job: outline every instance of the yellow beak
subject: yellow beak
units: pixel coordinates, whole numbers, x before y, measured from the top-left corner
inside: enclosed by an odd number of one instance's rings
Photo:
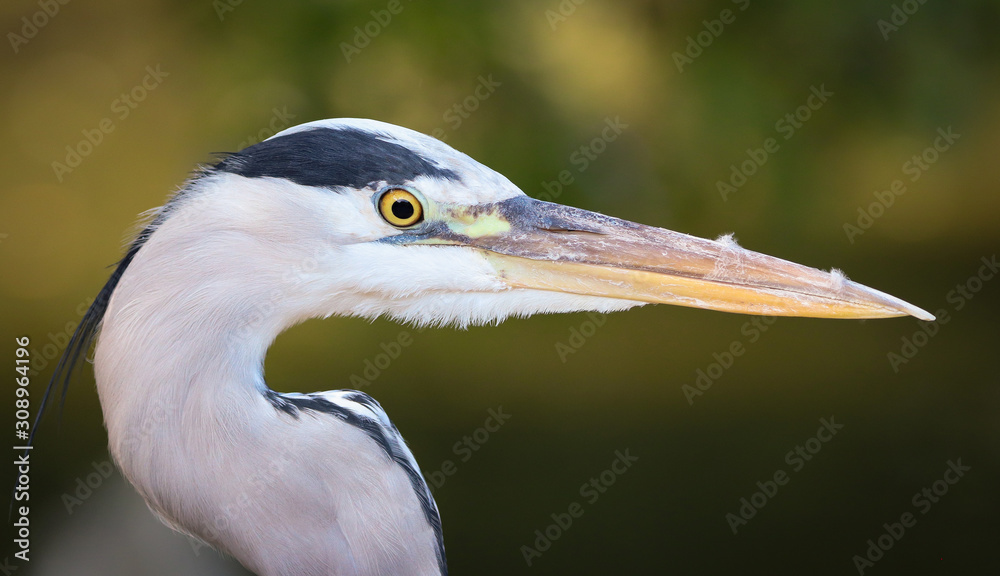
[[[879,318],[911,315],[922,320],[934,320],[931,314],[892,296],[851,281],[838,272],[826,272],[741,248],[729,237],[714,241],[605,216],[600,214],[520,196],[485,207],[442,207],[435,237],[419,241],[469,246],[481,250],[504,282],[513,289],[546,290],[654,303],[662,303],[748,314],[834,318]]]

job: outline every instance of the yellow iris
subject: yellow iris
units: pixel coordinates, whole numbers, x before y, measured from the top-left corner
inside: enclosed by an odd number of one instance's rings
[[[379,200],[378,205],[382,217],[390,224],[397,227],[407,227],[419,223],[423,218],[423,209],[419,201],[414,194],[406,190],[400,189],[393,189],[384,193]]]

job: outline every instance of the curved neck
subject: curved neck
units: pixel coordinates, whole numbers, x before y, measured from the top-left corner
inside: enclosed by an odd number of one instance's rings
[[[264,354],[275,337],[286,328],[308,318],[324,314],[328,303],[316,275],[310,273],[308,254],[323,253],[322,233],[300,224],[305,203],[251,184],[240,185],[243,178],[213,176],[198,180],[168,204],[169,215],[158,217],[158,223],[122,274],[105,311],[95,355],[98,388],[113,442],[120,423],[133,428],[159,403],[190,422],[202,408],[239,410],[266,389],[262,375]],[[258,205],[248,212],[247,204]]]
[[[148,499],[157,497],[148,486],[156,481],[138,476],[151,473],[152,458],[174,449],[182,461],[185,451],[204,448],[214,435],[254,437],[265,432],[276,418],[264,398],[263,363],[267,348],[281,331],[305,319],[322,314],[327,303],[314,276],[302,271],[304,255],[318,252],[318,232],[289,225],[300,218],[300,206],[264,189],[234,186],[233,177],[201,179],[168,205],[169,217],[162,217],[121,276],[105,311],[95,353],[96,380],[114,457]],[[246,204],[269,202],[263,223],[246,214]]]
[[[420,574],[440,574],[444,568],[439,529],[429,519],[426,502],[410,474],[423,481],[403,441],[373,399],[357,401],[350,410],[370,412],[363,425],[350,424],[349,419],[319,413],[300,418],[294,410],[280,411],[263,380],[264,353],[279,333],[306,318],[329,315],[339,294],[329,285],[332,262],[303,255],[322,254],[322,233],[288,226],[272,209],[268,222],[251,233],[220,216],[220,206],[197,205],[197,197],[156,227],[122,274],[105,311],[95,354],[95,373],[112,454],[123,473],[167,524],[216,545],[261,575],[380,574],[418,565]],[[314,395],[318,404],[344,398],[335,392]],[[392,434],[392,441],[372,442],[372,429]],[[275,237],[273,230],[295,230],[295,237]],[[226,204],[226,191],[204,202]],[[267,532],[245,528],[268,525]]]
[[[223,446],[212,434],[252,433],[242,428],[252,423],[257,431],[265,429],[272,415],[260,410],[262,394],[266,389],[261,371],[267,347],[281,330],[297,320],[252,285],[224,280],[230,272],[224,263],[209,266],[210,256],[206,251],[178,260],[169,256],[178,253],[177,246],[170,246],[154,236],[139,252],[123,275],[105,313],[95,353],[95,374],[113,457],[146,497],[156,501],[153,456],[162,459],[173,449],[179,462],[204,445]]]

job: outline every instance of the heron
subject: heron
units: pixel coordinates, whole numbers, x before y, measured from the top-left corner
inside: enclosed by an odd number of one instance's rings
[[[381,575],[444,575],[447,569],[440,513],[411,450],[375,398],[356,390],[280,394],[268,387],[262,367],[267,349],[281,332],[308,319],[333,316],[384,317],[410,324],[465,327],[542,313],[610,312],[659,303],[749,314],[835,318],[913,317],[930,321],[934,316],[895,297],[851,281],[836,270],[823,271],[741,248],[730,236],[709,240],[528,197],[505,177],[434,138],[405,128],[368,119],[328,119],[298,125],[200,168],[162,207],[152,211],[76,330],[50,382],[42,406],[61,382],[63,399],[76,363],[93,349],[94,372],[112,457],[120,471],[165,524],[227,553],[260,576]]]

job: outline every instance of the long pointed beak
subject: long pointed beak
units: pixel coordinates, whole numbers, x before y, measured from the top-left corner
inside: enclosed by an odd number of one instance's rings
[[[479,248],[510,288],[542,290],[693,307],[748,314],[834,318],[879,318],[911,315],[922,320],[934,320],[934,315],[894,297],[851,281],[838,272],[826,272],[741,248],[729,237],[713,241],[521,196],[492,205],[491,209],[460,213],[446,208],[448,232],[437,240]]]

